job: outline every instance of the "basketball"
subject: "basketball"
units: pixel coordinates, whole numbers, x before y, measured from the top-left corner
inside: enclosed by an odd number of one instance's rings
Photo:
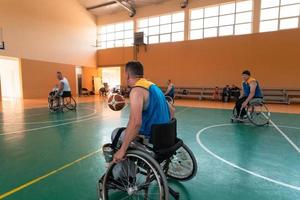
[[[125,99],[122,95],[116,94],[112,94],[108,99],[108,105],[111,109],[115,111],[119,111],[123,109],[124,108],[126,104]]]

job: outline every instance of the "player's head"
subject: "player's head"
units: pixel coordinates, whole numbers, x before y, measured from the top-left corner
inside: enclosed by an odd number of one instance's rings
[[[249,70],[244,70],[242,73],[242,78],[245,82],[246,81],[250,78],[251,74]]]
[[[143,78],[144,74],[144,68],[140,61],[129,61],[125,66],[125,73],[127,78],[128,86],[131,87],[135,84],[135,80],[139,78]]]
[[[169,79],[167,82],[167,84],[171,84],[173,82]]]
[[[63,78],[63,76],[61,72],[59,70],[56,75],[58,80],[62,80]]]

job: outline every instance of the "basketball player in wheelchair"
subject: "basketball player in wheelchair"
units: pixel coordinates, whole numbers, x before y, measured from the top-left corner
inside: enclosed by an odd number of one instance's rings
[[[72,96],[70,86],[68,81],[67,78],[64,77],[61,72],[57,72],[57,78],[59,82],[59,84],[55,86],[51,92],[49,94],[48,99],[49,109],[52,111],[57,111],[72,110],[76,110],[76,102],[74,98]]]
[[[243,78],[242,86],[242,90],[240,98],[237,101],[235,106],[233,110],[233,115],[231,121],[234,122],[244,122],[248,120],[255,125],[260,126],[262,126],[268,124],[270,119],[270,113],[268,109],[263,100],[263,94],[259,84],[257,80],[251,76],[251,75],[250,71],[246,70],[242,72],[242,80]]]
[[[174,108],[168,104],[162,91],[154,84],[143,78],[143,65],[137,61],[127,62],[125,71],[128,84],[131,88],[130,99],[130,114],[129,121],[126,128],[119,128],[113,131],[112,136],[112,144],[107,144],[103,146],[103,151],[106,161],[110,163],[105,173],[99,181],[99,191],[100,199],[125,199],[129,198],[136,199],[149,199],[162,200],[169,199],[170,193],[175,199],[179,199],[179,194],[168,186],[167,177],[183,181],[189,180],[195,176],[197,171],[197,164],[194,156],[190,149],[185,145],[181,139],[177,138],[176,126],[176,120],[174,117]]]

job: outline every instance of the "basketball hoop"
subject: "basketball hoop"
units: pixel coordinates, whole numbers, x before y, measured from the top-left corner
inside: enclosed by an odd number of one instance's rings
[[[5,48],[5,44],[3,40],[3,30],[1,26],[0,28],[0,50],[4,50]]]

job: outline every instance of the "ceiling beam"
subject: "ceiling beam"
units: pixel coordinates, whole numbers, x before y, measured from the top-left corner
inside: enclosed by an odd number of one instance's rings
[[[98,8],[105,7],[110,5],[117,4],[121,6],[129,12],[130,17],[133,17],[136,13],[136,11],[134,7],[129,3],[125,1],[121,0],[112,0],[114,1],[105,2],[107,3],[100,4],[93,6],[85,8],[88,10],[93,10]]]
[[[85,8],[88,10],[98,9],[97,8],[104,7],[118,3],[114,1],[110,1],[102,4],[100,4],[93,6]]]
[[[117,3],[129,12],[131,18],[132,17],[136,14],[136,11],[134,7],[129,3],[125,1],[121,0],[115,0],[116,4]]]

